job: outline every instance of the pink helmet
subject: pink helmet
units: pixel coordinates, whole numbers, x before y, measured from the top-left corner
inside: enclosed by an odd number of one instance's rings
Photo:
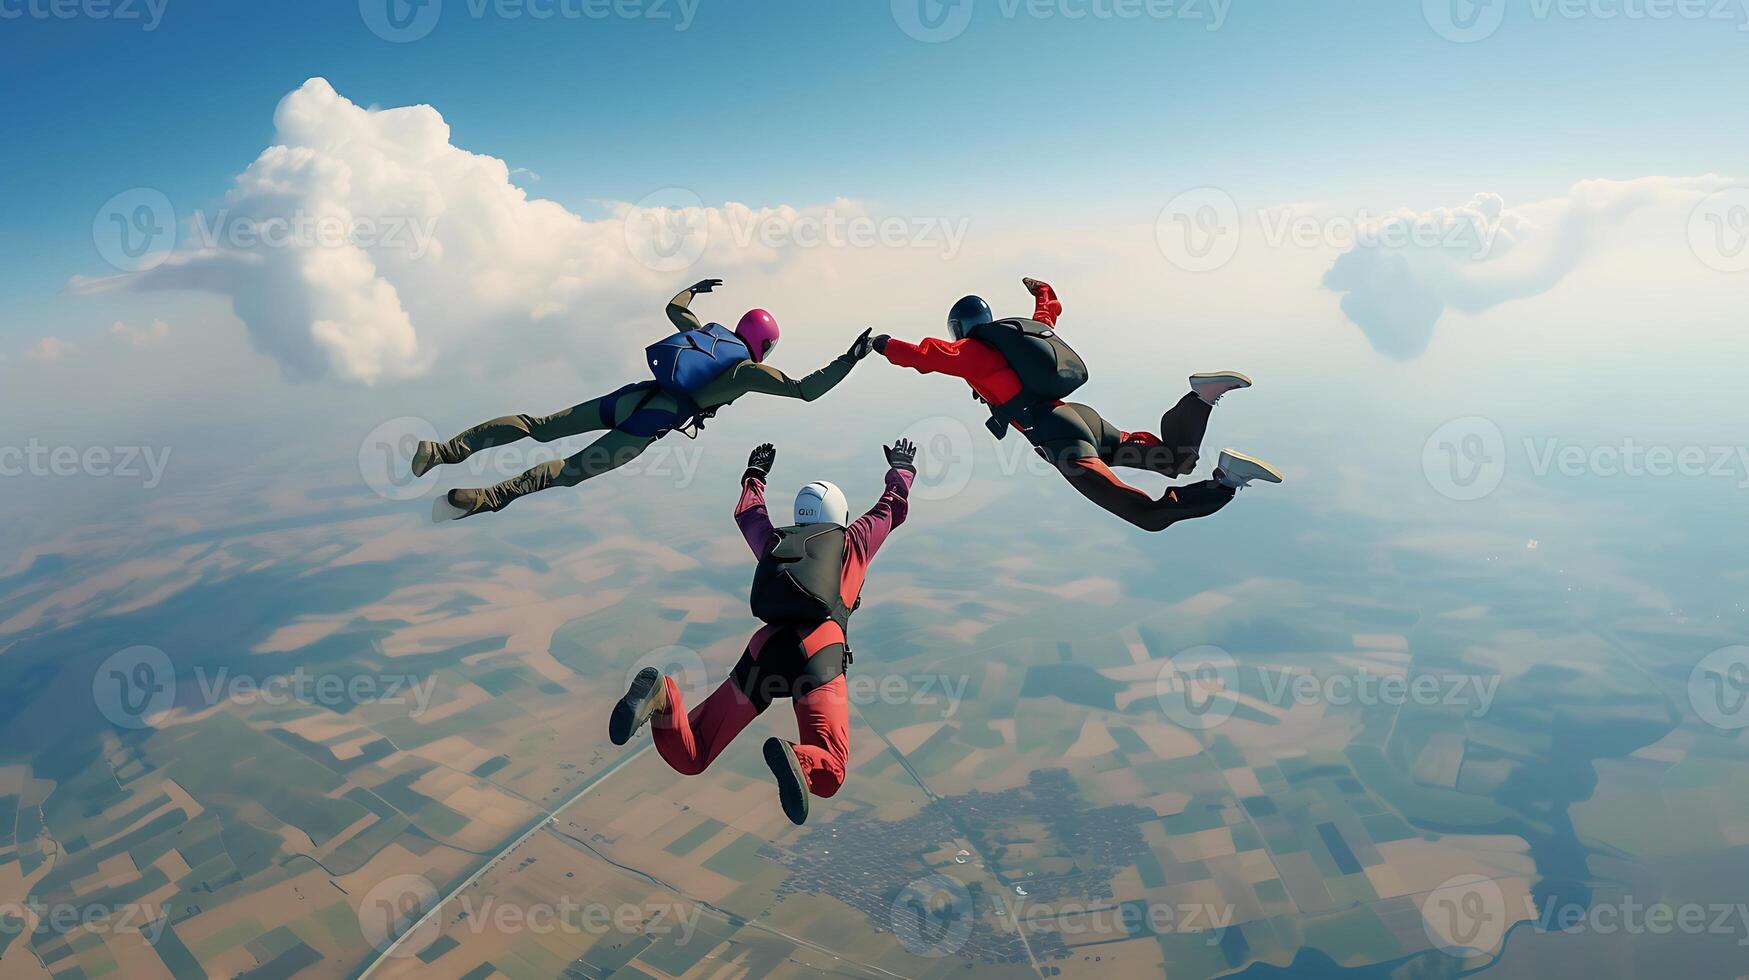
[[[734,331],[748,346],[753,361],[762,362],[776,344],[779,338],[780,330],[775,318],[765,309],[753,309],[745,313],[738,323]]]

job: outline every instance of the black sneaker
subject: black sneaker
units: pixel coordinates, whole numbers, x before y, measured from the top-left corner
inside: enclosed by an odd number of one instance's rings
[[[645,667],[634,677],[626,693],[615,706],[610,717],[609,730],[610,740],[617,745],[625,745],[631,738],[666,701],[666,688],[660,671],[655,667]]]
[[[808,819],[809,795],[801,768],[795,756],[792,744],[775,737],[769,737],[764,744],[764,757],[778,784],[781,805],[786,815],[794,824],[801,825]]]

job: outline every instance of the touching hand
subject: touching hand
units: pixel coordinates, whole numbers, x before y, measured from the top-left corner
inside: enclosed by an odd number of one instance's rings
[[[872,327],[864,330],[855,340],[844,355],[853,361],[859,361],[867,356],[873,349],[871,339]]]

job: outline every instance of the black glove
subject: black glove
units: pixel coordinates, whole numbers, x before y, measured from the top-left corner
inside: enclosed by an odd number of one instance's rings
[[[882,334],[873,337],[870,343],[875,352],[884,354],[885,347],[890,339],[890,335]]]
[[[864,330],[851,345],[844,356],[855,362],[865,358],[873,349],[871,341],[872,327]]]
[[[723,284],[723,279],[703,279],[688,288],[692,293],[697,294],[708,293],[712,292],[715,287]]]
[[[748,466],[742,477],[743,482],[750,478],[765,479],[775,462],[776,451],[773,445],[769,443],[765,443],[754,448],[750,454],[748,461]]]
[[[915,474],[916,470],[914,463],[917,452],[917,448],[913,442],[905,438],[901,438],[891,446],[883,446],[886,459],[890,467],[909,471]]]

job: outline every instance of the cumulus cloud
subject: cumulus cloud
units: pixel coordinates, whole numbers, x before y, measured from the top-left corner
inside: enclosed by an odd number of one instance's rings
[[[1414,359],[1426,350],[1438,322],[1447,309],[1475,314],[1509,301],[1543,294],[1569,275],[1606,236],[1629,215],[1644,208],[1665,208],[1684,217],[1703,196],[1731,184],[1727,178],[1710,175],[1695,177],[1648,177],[1625,181],[1593,180],[1578,183],[1563,197],[1511,209],[1499,195],[1482,193],[1463,206],[1420,213],[1406,210],[1382,219],[1336,260],[1323,279],[1324,287],[1343,294],[1340,307],[1380,353],[1399,359]]]
[[[321,78],[312,78],[281,101],[274,115],[276,138],[235,181],[219,209],[192,215],[180,248],[154,269],[101,279],[74,278],[72,290],[196,290],[228,296],[258,349],[272,356],[293,380],[332,379],[366,384],[423,374],[442,360],[497,360],[524,346],[532,358],[583,353],[609,330],[616,314],[636,308],[646,328],[653,307],[707,269],[710,275],[778,260],[785,249],[742,232],[787,210],[705,205],[689,192],[675,190],[638,204],[610,203],[602,220],[587,220],[554,202],[529,197],[504,161],[453,146],[449,127],[430,105],[373,110],[348,101]],[[517,336],[545,336],[546,342],[518,345]]]

